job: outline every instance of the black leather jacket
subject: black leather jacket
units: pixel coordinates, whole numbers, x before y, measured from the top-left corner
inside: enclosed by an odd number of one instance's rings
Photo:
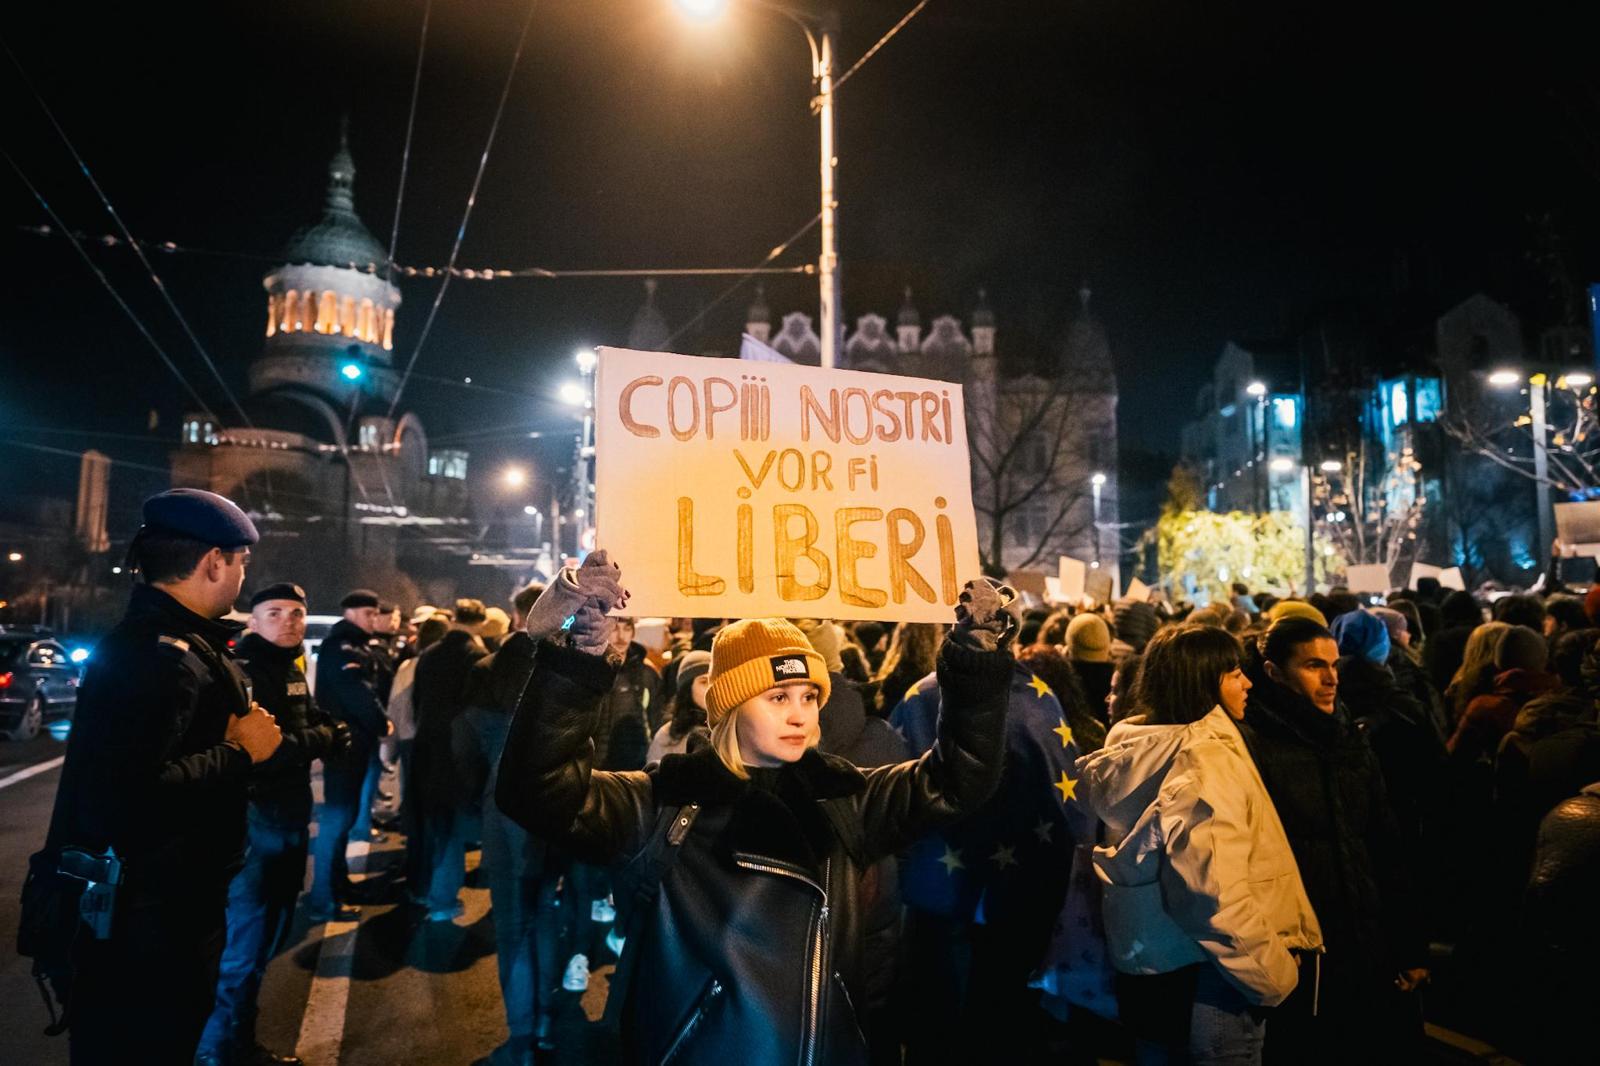
[[[962,649],[946,641],[937,667],[945,708],[935,746],[919,759],[863,772],[840,758],[812,750],[785,770],[776,794],[732,775],[712,749],[667,757],[647,771],[593,771],[592,721],[615,673],[607,661],[549,643],[542,644],[501,759],[495,799],[501,810],[535,834],[562,845],[586,861],[602,863],[636,855],[648,843],[664,812],[698,803],[699,815],[664,876],[652,911],[638,916],[627,937],[633,976],[621,1014],[625,1058],[630,1062],[856,1064],[868,1061],[852,1001],[861,999],[861,875],[872,863],[983,804],[1000,780],[1012,655]]]

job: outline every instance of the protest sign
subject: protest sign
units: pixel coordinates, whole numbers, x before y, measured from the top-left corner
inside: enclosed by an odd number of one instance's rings
[[[1383,564],[1356,564],[1346,567],[1346,585],[1352,592],[1380,593],[1387,592],[1389,588],[1389,568]]]
[[[1148,602],[1151,589],[1141,580],[1136,577],[1131,580],[1123,600],[1130,602]]]
[[[1066,556],[1059,556],[1058,568],[1059,597],[1062,601],[1076,604],[1080,602],[1086,593],[1088,566],[1085,562]]]
[[[851,371],[600,348],[596,396],[596,540],[622,564],[632,612],[670,616],[713,617],[803,616],[948,623],[964,581],[979,575],[979,563],[962,392],[957,384]]]
[[[1443,568],[1420,562],[1413,562],[1411,570],[1408,585],[1411,590],[1417,590],[1420,579],[1431,578],[1436,580],[1440,577]]]
[[[1441,587],[1452,590],[1465,591],[1466,589],[1463,573],[1460,567],[1451,567],[1440,572],[1438,576]]]
[[[1101,569],[1091,569],[1085,579],[1085,595],[1099,605],[1103,605],[1111,602],[1114,590],[1114,583],[1111,575],[1108,571]]]

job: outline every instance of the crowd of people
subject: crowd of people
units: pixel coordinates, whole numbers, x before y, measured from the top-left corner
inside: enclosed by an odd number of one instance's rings
[[[355,921],[364,905],[407,902],[423,923],[457,919],[471,850],[489,891],[508,1038],[491,1061],[525,1064],[556,1048],[560,992],[583,992],[595,965],[615,964],[603,1027],[626,1062],[936,1063],[995,1054],[1022,1062],[1413,1062],[1425,1058],[1422,996],[1445,991],[1482,1034],[1531,1061],[1561,1061],[1583,1030],[1600,873],[1600,591],[1479,598],[1433,585],[1367,598],[1342,590],[1288,600],[1236,585],[1228,602],[1175,605],[1159,594],[1112,604],[1028,608],[1012,588],[985,578],[967,583],[948,624],[781,619],[629,619],[623,571],[601,551],[495,606],[469,599],[403,612],[367,589],[347,592],[308,679],[301,666],[308,592],[290,583],[256,590],[247,633],[221,620],[240,594],[253,526],[222,498],[180,489],[147,503],[133,606],[87,676],[49,837],[28,884],[22,942],[66,1002],[75,1061],[295,1063],[256,1042],[256,997],[268,963],[287,937],[311,856],[307,909],[312,922]],[[114,849],[129,867],[112,934],[47,951],[53,866],[71,848]],[[390,829],[405,839],[399,877],[351,881],[347,845]],[[386,769],[398,772],[398,817],[372,823]],[[311,803],[315,761],[322,763],[323,803]]]

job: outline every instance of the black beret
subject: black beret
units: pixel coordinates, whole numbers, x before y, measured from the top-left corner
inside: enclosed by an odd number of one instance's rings
[[[379,598],[376,592],[366,589],[357,589],[350,592],[340,601],[339,605],[342,610],[358,608],[372,608],[376,609],[379,605]]]
[[[303,605],[307,603],[304,589],[295,583],[284,582],[267,586],[258,591],[250,598],[249,605],[251,609],[264,602],[279,600],[297,601]]]
[[[229,551],[256,544],[259,540],[259,534],[249,517],[233,502],[222,496],[205,490],[190,488],[177,488],[152,496],[144,502],[142,509],[144,529],[178,535]]]

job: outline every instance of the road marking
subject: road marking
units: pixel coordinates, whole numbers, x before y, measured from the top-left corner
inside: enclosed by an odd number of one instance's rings
[[[0,779],[0,788],[4,788],[61,766],[64,762],[65,755],[47,761],[32,765]]]
[[[295,1052],[307,1066],[338,1066],[344,1031],[353,964],[360,923],[359,919],[354,922],[330,922],[324,924],[316,969],[309,991]],[[355,841],[348,846],[346,854],[350,875],[365,874],[370,847],[368,841]]]

